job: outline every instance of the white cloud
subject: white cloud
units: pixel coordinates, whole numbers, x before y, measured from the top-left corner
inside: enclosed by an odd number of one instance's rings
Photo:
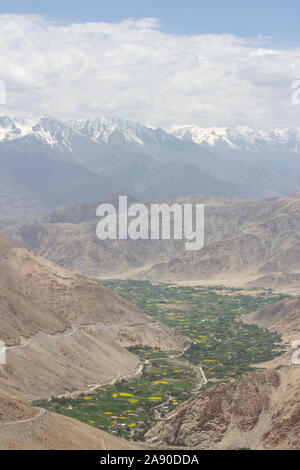
[[[0,15],[0,79],[6,83],[7,93],[7,105],[0,108],[0,114],[51,114],[61,118],[103,115],[114,116],[165,126],[174,122],[181,124],[192,123],[202,126],[247,124],[259,127],[300,125],[300,107],[291,104],[291,82],[300,77],[300,49],[276,49],[265,46],[265,38],[245,39],[229,35],[175,35],[162,32],[158,19],[148,18],[135,20],[131,19],[115,24],[104,23],[58,24],[39,16]]]

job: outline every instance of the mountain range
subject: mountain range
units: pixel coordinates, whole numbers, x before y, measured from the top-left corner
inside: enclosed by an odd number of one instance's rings
[[[185,251],[185,240],[101,240],[96,237],[96,228],[99,218],[95,216],[98,203],[86,203],[66,205],[35,218],[4,218],[0,220],[0,231],[23,246],[61,266],[91,278],[97,278],[123,275],[162,281],[206,281],[212,279],[217,283],[223,283],[228,276],[231,282],[234,277],[247,282],[249,287],[298,288],[300,267],[300,225],[300,191],[287,196],[259,201],[249,201],[234,199],[196,196],[157,200],[156,203],[198,204],[203,203],[205,207],[205,242],[202,250],[193,252]],[[117,208],[118,195],[101,202],[112,202]]]
[[[20,215],[38,215],[64,204],[96,201],[118,192],[128,193],[137,199],[144,200],[199,194],[215,197],[231,197],[257,199],[280,196],[298,189],[300,174],[300,135],[297,129],[259,131],[246,126],[233,129],[217,128],[202,129],[190,126],[176,127],[166,130],[134,122],[111,118],[80,119],[71,121],[62,121],[49,117],[16,119],[8,117],[0,117],[0,217]]]
[[[95,387],[138,375],[143,371],[138,357],[128,351],[128,347],[137,345],[180,351],[189,346],[189,340],[159,321],[154,321],[137,308],[91,278],[128,276],[159,281],[205,282],[222,283],[226,276],[245,277],[248,287],[298,288],[300,271],[300,192],[287,193],[297,188],[300,173],[299,158],[299,134],[296,129],[260,131],[246,127],[201,129],[193,126],[178,126],[165,130],[126,121],[104,118],[63,122],[52,118],[22,119],[0,118],[0,231],[7,236],[0,235],[0,333],[7,347],[7,366],[0,370],[0,448],[127,448],[131,445],[85,425],[32,407],[28,402],[38,398],[91,392]],[[281,332],[287,349],[286,354],[244,378],[199,393],[180,405],[147,433],[148,445],[214,449],[253,447],[267,449],[299,448],[299,368],[291,368],[289,344],[291,339],[299,339],[299,300],[289,298],[247,316],[242,320]],[[157,203],[205,204],[205,245],[202,251],[192,253],[184,251],[184,240],[125,240],[99,241],[96,237],[96,208],[101,201],[116,204],[119,193],[132,195],[130,201],[155,199]]]

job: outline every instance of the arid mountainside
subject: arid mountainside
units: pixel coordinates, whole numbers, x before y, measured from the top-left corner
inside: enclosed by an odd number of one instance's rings
[[[117,438],[78,421],[63,416],[38,409],[0,393],[0,450],[75,450],[113,450],[138,449],[138,444],[132,444],[122,439]]]
[[[300,192],[285,197],[265,200],[261,202],[249,201],[217,200],[205,202],[205,247],[199,252],[184,252],[164,263],[157,264],[145,273],[145,277],[155,279],[192,280],[208,279],[214,277],[220,278],[229,274],[249,274],[259,277],[267,273],[296,273],[300,271],[300,238],[299,234]],[[272,278],[269,285],[272,286]],[[265,287],[269,286],[266,282]]]
[[[23,420],[30,419],[37,415],[37,410],[30,405],[19,400],[12,399],[6,395],[2,392],[0,392],[0,425],[7,422],[13,422]]]
[[[96,235],[96,226],[100,219],[96,215],[96,208],[101,203],[85,204],[74,204],[61,207],[36,219],[18,219],[12,218],[0,219],[0,231],[10,237],[23,246],[65,268],[91,278],[96,278],[117,273],[124,273],[130,270],[143,269],[147,266],[162,261],[167,261],[178,251],[183,251],[182,241],[122,240],[110,240],[100,241]],[[113,203],[118,209],[118,198],[113,197],[101,202]],[[134,201],[129,198],[129,203]]]
[[[246,323],[254,323],[263,328],[264,328],[280,332],[287,341],[300,339],[300,298],[294,299],[285,299],[272,305],[266,307],[251,314],[244,316],[243,319]]]
[[[294,295],[299,295],[300,291],[299,287],[300,285],[300,272],[291,273],[281,272],[277,272],[275,273],[265,274],[257,279],[249,282],[247,284],[248,287],[254,287],[258,288],[263,287],[263,288],[267,286],[276,289],[280,290],[280,289],[284,288],[285,292],[290,290]]]
[[[137,375],[140,371],[138,358],[127,351],[124,347],[136,344],[141,344],[170,349],[182,349],[187,341],[165,325],[154,322],[135,307],[95,281],[90,281],[71,273],[16,245],[10,240],[1,235],[0,240],[0,339],[6,343],[7,364],[0,370],[0,390],[4,390],[12,396],[22,396],[28,399],[46,397],[88,389],[97,384],[108,383],[115,379]]]
[[[258,201],[249,201],[229,199],[219,199],[197,196],[163,200],[155,202],[205,204],[205,245],[201,251],[187,252],[183,240],[111,240],[99,241],[96,236],[96,226],[99,219],[95,215],[97,204],[77,204],[63,207],[30,221],[9,218],[0,220],[0,230],[25,247],[46,258],[64,267],[90,277],[106,277],[123,274],[129,272],[131,277],[136,276],[156,280],[204,280],[213,278],[220,283],[225,276],[235,275],[239,277],[246,275],[253,280],[267,275],[264,286],[278,287],[278,276],[285,280],[285,287],[290,276],[300,274],[300,191],[285,197]]]
[[[205,449],[236,449],[240,448],[261,449],[300,449],[300,369],[293,369],[287,368],[280,371],[272,370],[258,371],[248,375],[239,381],[233,381],[219,388],[200,393],[181,405],[147,433],[147,440],[156,445],[171,445]]]

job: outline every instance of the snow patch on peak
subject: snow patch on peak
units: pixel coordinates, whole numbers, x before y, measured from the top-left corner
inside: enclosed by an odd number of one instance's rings
[[[213,147],[219,142],[224,141],[229,146],[234,148],[238,148],[228,137],[228,128],[224,127],[216,127],[202,128],[195,126],[185,126],[181,127],[177,127],[174,131],[174,127],[172,133],[174,136],[183,140],[190,140],[199,145],[206,144]]]
[[[118,132],[122,135],[126,142],[137,143],[135,144],[143,145],[143,140],[138,136],[140,124],[135,122],[122,120],[122,119],[99,117],[100,118],[88,119],[80,119],[68,122],[68,126],[74,130],[88,137],[95,142],[103,141],[102,142],[107,144],[112,135]]]
[[[300,130],[291,128],[285,129],[273,129],[259,130],[252,127],[243,125],[234,128],[220,127],[201,128],[196,126],[172,126],[168,129],[174,136],[182,140],[188,140],[200,145],[211,147],[227,148],[233,150],[245,150],[253,152],[257,152],[264,149],[288,151],[298,153],[300,153]]]
[[[2,116],[4,117],[0,117],[0,142],[9,140],[13,140],[24,137],[32,132],[32,128],[36,125],[39,119],[34,117],[30,116],[26,118],[20,119],[11,118],[6,116]]]
[[[72,152],[74,144],[80,138],[86,139],[101,144],[121,147],[122,145],[137,146],[146,148],[148,144],[158,143],[164,145],[169,142],[173,145],[176,139],[194,143],[217,152],[243,151],[259,154],[266,151],[285,152],[300,154],[300,129],[295,128],[258,130],[251,126],[243,125],[232,128],[226,127],[209,127],[203,128],[192,125],[174,125],[164,129],[141,124],[137,122],[114,118],[99,117],[90,119],[81,119],[65,122],[49,117],[36,118],[32,116],[20,119],[3,116],[0,120],[0,142],[19,139],[23,137],[34,138],[45,144],[62,152],[66,150]]]

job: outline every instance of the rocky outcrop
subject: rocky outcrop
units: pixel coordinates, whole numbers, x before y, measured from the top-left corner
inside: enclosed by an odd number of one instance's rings
[[[233,381],[227,384],[202,393],[200,393],[181,405],[147,433],[147,440],[153,444],[203,448],[243,447],[251,441],[250,436],[254,436],[258,428],[262,427],[266,417],[272,412],[273,398],[281,386],[281,380],[279,372],[271,370],[269,371],[257,371],[245,377],[239,381]]]

